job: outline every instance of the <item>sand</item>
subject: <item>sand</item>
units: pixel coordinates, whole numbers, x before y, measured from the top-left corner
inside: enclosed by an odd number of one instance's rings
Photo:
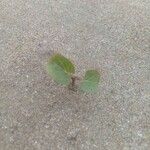
[[[150,144],[150,0],[41,0],[1,0],[0,3],[0,150],[149,150]],[[67,88],[55,83],[47,73],[45,67],[48,59],[52,54],[58,52],[69,58],[76,64],[76,74],[82,77],[87,69],[94,68],[98,70],[101,74],[101,81],[98,88],[98,92],[93,94],[69,91]]]

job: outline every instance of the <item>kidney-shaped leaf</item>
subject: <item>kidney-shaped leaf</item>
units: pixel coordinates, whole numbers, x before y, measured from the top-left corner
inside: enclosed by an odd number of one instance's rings
[[[69,85],[71,78],[58,64],[49,62],[48,65],[48,72],[55,81],[61,84],[65,85]]]
[[[95,70],[88,70],[85,74],[85,76],[82,82],[81,81],[80,89],[85,92],[93,92],[97,90],[98,84],[100,79],[100,75],[99,72],[98,72]]]
[[[71,73],[74,74],[75,72],[75,68],[71,61],[60,54],[56,54],[52,56],[50,60],[50,62],[55,63],[61,67],[63,69],[64,69],[65,72],[71,74]]]

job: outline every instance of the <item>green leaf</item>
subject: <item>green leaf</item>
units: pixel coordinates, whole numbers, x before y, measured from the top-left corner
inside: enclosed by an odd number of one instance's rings
[[[100,77],[99,71],[98,73],[96,70],[88,70],[85,74],[85,76],[82,82],[81,81],[80,89],[85,92],[95,92],[97,89],[99,83]]]
[[[55,56],[54,54],[50,60],[50,62],[55,63],[61,67],[61,69],[62,67],[64,71],[69,74],[74,74],[75,72],[75,68],[71,61],[60,54],[55,54]]]
[[[61,68],[58,64],[49,62],[48,65],[48,72],[51,76],[56,82],[61,84],[64,85],[69,85],[70,83],[71,77],[62,69],[64,68]]]

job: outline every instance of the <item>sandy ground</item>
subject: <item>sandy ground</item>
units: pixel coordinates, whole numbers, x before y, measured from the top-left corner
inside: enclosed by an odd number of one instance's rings
[[[150,0],[0,0],[0,150],[149,150],[150,146]],[[83,75],[86,69],[95,68],[101,72],[101,81],[97,94],[87,94],[79,92],[72,92],[52,81],[45,70],[45,65],[48,59],[54,52],[58,52],[72,59],[77,66],[76,69],[78,75]]]

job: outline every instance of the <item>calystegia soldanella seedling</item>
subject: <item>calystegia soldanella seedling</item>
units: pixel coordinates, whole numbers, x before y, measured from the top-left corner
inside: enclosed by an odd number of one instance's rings
[[[60,84],[64,85],[69,87],[69,89],[74,89],[77,80],[81,80],[80,81],[79,89],[82,91],[87,92],[95,92],[97,90],[100,78],[100,75],[98,71],[96,70],[90,69],[92,70],[87,70],[83,79],[76,76],[75,73],[75,67],[73,63],[68,59],[60,54],[54,54],[50,59],[48,63],[48,71],[49,75],[53,78],[53,80]]]

